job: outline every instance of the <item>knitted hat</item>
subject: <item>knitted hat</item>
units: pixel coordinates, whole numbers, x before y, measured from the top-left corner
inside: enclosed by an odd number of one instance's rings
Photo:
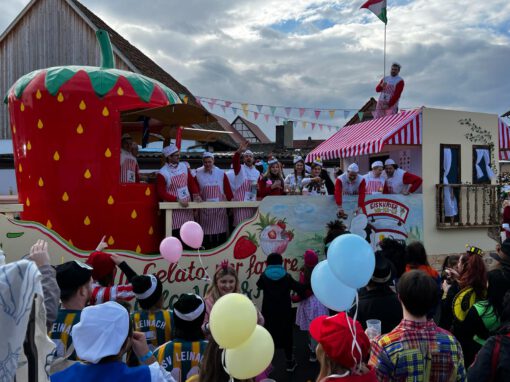
[[[133,287],[133,291],[142,309],[149,309],[155,305],[161,297],[162,293],[162,284],[160,280],[154,275],[139,275],[131,278],[131,283]]]
[[[370,351],[370,342],[361,325],[358,321],[354,321],[343,312],[330,317],[326,316],[320,316],[313,320],[310,326],[310,333],[312,337],[321,344],[327,356],[333,361],[343,367],[352,370],[355,366],[368,358]],[[352,347],[354,338],[351,329],[355,330],[356,336],[356,341],[359,346]]]
[[[205,303],[201,297],[192,293],[182,294],[174,305],[173,309],[174,315],[174,320],[175,328],[179,330],[183,333],[190,332],[194,332],[199,331],[203,323],[206,311],[205,308]]]
[[[93,279],[97,281],[102,281],[108,276],[112,276],[116,266],[112,259],[110,254],[100,251],[96,251],[91,253],[85,262],[93,268],[92,275]]]
[[[311,268],[316,267],[314,266],[318,264],[318,256],[316,252],[310,249],[307,249],[304,254],[304,261],[305,265],[307,268]]]
[[[93,269],[88,265],[82,262],[74,260],[72,261],[66,262],[56,267],[56,279],[59,287],[61,291],[73,291],[84,285],[89,282],[92,275]]]
[[[277,253],[272,253],[268,255],[267,260],[267,265],[282,265],[283,263],[283,259],[281,255]]]

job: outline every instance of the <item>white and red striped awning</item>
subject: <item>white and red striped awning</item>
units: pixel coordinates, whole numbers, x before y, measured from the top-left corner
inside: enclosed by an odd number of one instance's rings
[[[385,145],[420,145],[422,141],[422,108],[419,109],[403,111],[397,114],[343,127],[331,137],[322,143],[308,154],[306,161],[310,162],[319,157],[323,160],[328,160],[376,153],[381,152]]]
[[[510,127],[502,120],[504,119],[499,118],[499,159],[502,160],[510,160]]]

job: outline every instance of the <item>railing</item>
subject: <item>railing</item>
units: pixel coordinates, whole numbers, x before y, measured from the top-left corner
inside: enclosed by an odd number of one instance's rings
[[[8,218],[13,218],[19,213],[23,211],[23,204],[18,204],[18,195],[0,195],[0,213],[5,214]]]
[[[160,202],[159,205],[160,210],[165,210],[165,230],[166,236],[172,236],[172,211],[176,209],[189,209],[220,208],[256,208],[260,205],[260,201],[240,202],[232,202],[226,201],[224,202],[190,202],[188,207],[182,207],[179,203],[175,202]]]
[[[500,226],[500,217],[501,219],[498,190],[499,186],[490,184],[436,184],[436,224],[438,229],[454,229],[477,228],[495,228]],[[449,204],[457,207],[457,215],[453,216],[446,216]],[[454,196],[450,201],[445,200],[445,190],[449,197]]]

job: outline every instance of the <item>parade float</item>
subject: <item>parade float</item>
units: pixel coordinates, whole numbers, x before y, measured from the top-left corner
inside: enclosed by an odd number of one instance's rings
[[[66,66],[38,70],[21,77],[11,88],[7,96],[13,140],[20,220],[12,217],[17,207],[1,209],[11,214],[0,214],[0,239],[8,261],[21,257],[37,239],[48,240],[53,264],[75,259],[85,260],[104,235],[110,251],[120,254],[140,273],[155,273],[165,285],[165,306],[171,306],[181,293],[192,291],[203,295],[217,266],[226,258],[239,273],[242,293],[257,302],[261,297],[255,283],[264,270],[266,257],[273,252],[283,254],[285,268],[295,275],[303,263],[303,254],[309,247],[323,255],[323,240],[328,222],[336,219],[337,210],[333,196],[281,196],[250,202],[191,203],[188,208],[237,207],[258,207],[257,213],[234,229],[226,243],[214,249],[185,251],[179,262],[167,262],[158,251],[162,239],[171,233],[172,210],[183,208],[177,203],[161,203],[157,200],[154,182],[120,184],[120,145],[122,133],[129,132],[139,144],[146,128],[168,140],[175,138],[180,126],[184,126],[183,139],[212,140],[211,131],[192,128],[192,124],[206,121],[212,117],[203,110],[184,104],[177,94],[159,82],[139,74],[114,69],[107,35],[99,31],[103,60],[101,67]],[[424,177],[423,191],[412,195],[370,195],[366,197],[364,214],[357,214],[357,196],[345,196],[343,205],[348,214],[345,223],[350,231],[364,238],[375,248],[382,238],[391,237],[404,242],[422,239],[431,254],[445,254],[462,251],[466,242],[474,243],[485,249],[492,249],[494,243],[486,231],[497,227],[496,186],[489,183],[466,185],[477,168],[494,164],[479,162],[474,147],[483,144],[493,153],[510,147],[498,143],[509,127],[498,124],[497,116],[422,108],[345,127],[311,153],[308,158],[341,159],[345,167],[355,161],[365,173],[371,161],[392,156],[403,168]],[[459,216],[449,226],[441,217],[443,158],[441,144],[454,146],[459,144],[458,183],[450,182],[449,186],[458,188]],[[466,138],[469,126],[458,122],[467,119],[481,128],[470,141]],[[477,142],[481,134],[488,142]],[[119,273],[117,282],[126,282]]]

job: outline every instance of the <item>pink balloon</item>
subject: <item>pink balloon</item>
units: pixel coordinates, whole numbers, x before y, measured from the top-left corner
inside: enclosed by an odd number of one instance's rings
[[[201,247],[203,242],[204,234],[202,227],[197,223],[193,221],[188,221],[181,226],[180,231],[180,236],[183,242],[192,248],[197,249]]]
[[[180,240],[174,237],[166,237],[160,244],[160,252],[163,257],[170,263],[177,263],[181,257],[183,252],[183,248],[182,244]]]

